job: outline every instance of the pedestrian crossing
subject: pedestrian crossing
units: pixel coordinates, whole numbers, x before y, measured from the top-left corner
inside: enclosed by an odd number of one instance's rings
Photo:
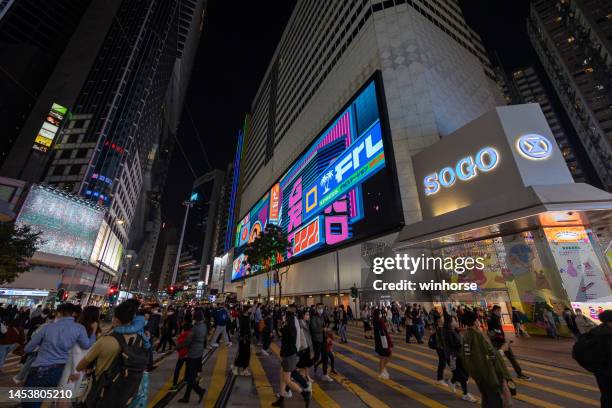
[[[436,382],[437,355],[425,345],[405,343],[402,335],[393,335],[395,346],[388,367],[390,379],[380,378],[378,374],[378,358],[374,353],[373,340],[364,340],[362,329],[351,325],[348,330],[349,340],[348,344],[334,343],[334,351],[337,374],[330,374],[334,382],[328,383],[317,380],[313,387],[311,407],[331,408],[340,407],[369,407],[384,408],[402,406],[417,406],[434,408],[478,406],[460,399],[461,391],[451,392],[450,388]],[[529,369],[524,372],[533,378],[532,382],[517,380],[518,393],[514,401],[514,407],[535,407],[550,408],[599,406],[599,391],[593,378],[586,373],[519,360],[522,365]],[[241,387],[234,390],[228,399],[227,407],[269,407],[276,398],[280,375],[280,347],[272,343],[270,356],[265,356],[257,352],[258,348],[252,345],[250,365],[252,377],[240,377]],[[201,385],[208,389],[202,407],[216,407],[220,393],[231,373],[230,367],[237,351],[237,346],[229,347],[222,345],[210,359],[203,370]],[[303,407],[302,397],[294,394],[293,398],[286,401],[285,407]],[[159,408],[160,395],[151,396],[148,408]],[[163,375],[170,375],[168,386],[156,391],[159,395],[170,389],[172,373],[167,370]],[[479,399],[479,394],[475,384],[471,381],[468,386],[470,392]],[[166,406],[174,406],[176,401],[172,400]]]

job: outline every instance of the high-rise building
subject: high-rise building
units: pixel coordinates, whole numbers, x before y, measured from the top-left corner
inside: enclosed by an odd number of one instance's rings
[[[145,267],[141,269],[146,276],[150,268],[160,226],[159,201],[187,86],[199,38],[205,4],[205,0],[137,1],[112,0],[92,3],[83,16],[11,151],[10,158],[1,169],[3,175],[33,182],[43,182],[77,194],[108,209],[107,220],[124,245],[132,240]],[[42,124],[55,101],[69,111],[45,151],[31,148]]]
[[[585,182],[586,180],[584,171],[576,154],[575,150],[570,141],[566,130],[561,121],[558,113],[552,103],[533,65],[522,69],[516,70],[511,73],[509,80],[508,92],[512,104],[535,103],[539,104],[553,133],[570,171],[573,177],[576,182]]]
[[[191,252],[194,258],[205,272],[208,265],[212,267],[214,258],[216,254],[218,236],[217,235],[220,227],[219,212],[219,207],[223,204],[220,199],[226,177],[225,171],[214,169],[194,181],[192,188],[192,194],[195,199],[193,206],[189,213],[188,224],[185,232],[184,245],[187,248],[191,248]]]
[[[605,0],[537,0],[532,3],[527,26],[531,41],[575,129],[601,184],[609,191],[612,191],[612,18],[612,4]]]
[[[461,69],[454,72],[451,61],[463,65],[468,61],[477,72],[478,82],[491,84],[490,89],[480,88],[471,96],[463,91],[475,82],[466,82],[453,92],[454,96],[464,95],[469,99],[493,96],[497,89],[493,86],[495,77],[479,37],[466,23],[457,1],[384,1],[380,0],[356,1],[328,1],[323,4],[305,1],[298,1],[251,107],[252,118],[251,131],[245,143],[246,152],[241,175],[244,184],[249,184],[270,161],[281,141],[292,133],[299,132],[311,135],[324,124],[324,119],[309,123],[310,129],[301,129],[300,117],[312,116],[313,104],[309,103],[317,96],[324,99],[334,96],[336,101],[327,100],[326,113],[322,107],[317,108],[316,117],[327,118],[332,114],[331,106],[338,108],[376,67],[403,71],[409,69],[423,75],[426,67],[433,68],[429,80],[435,77],[450,86],[462,73]],[[449,102],[442,93],[430,96],[444,103],[437,111],[435,120],[447,128],[443,132],[451,131],[454,120],[443,120],[452,116],[445,108]],[[351,64],[354,70],[349,75],[353,84],[331,86],[332,79]],[[410,18],[419,26],[410,29],[411,37],[399,33]],[[290,155],[284,155],[286,165],[290,164]],[[427,37],[428,30],[435,33],[435,37]],[[389,25],[383,28],[383,21]]]
[[[364,282],[360,259],[375,251],[388,249],[394,239],[392,230],[421,220],[418,189],[412,165],[412,156],[504,102],[479,36],[467,26],[457,1],[378,1],[334,1],[323,2],[298,1],[295,7],[251,106],[251,119],[245,128],[244,145],[241,155],[239,200],[234,239],[233,284],[224,288],[246,298],[262,295],[275,283],[265,274],[248,277],[257,271],[244,269],[242,250],[268,222],[279,223],[292,243],[292,254],[305,252],[304,259],[292,265],[286,278],[282,270],[279,279],[284,280],[282,292],[288,296],[317,293],[337,293]],[[381,144],[373,142],[379,125],[388,126],[393,154],[385,157],[386,174],[379,173],[361,187],[347,193],[332,204],[332,200],[317,201],[317,196],[347,190],[336,184],[343,180],[345,186],[368,173],[364,168],[349,181],[342,178],[345,171],[363,164],[360,154],[371,155]],[[344,167],[339,171],[323,171],[333,157],[361,136],[363,145],[356,142],[354,156],[342,156]],[[369,169],[376,168],[381,162],[372,162]],[[375,108],[376,100],[384,106]]]
[[[91,1],[87,0],[61,0],[50,2],[42,2],[34,0],[1,0],[0,5],[0,58],[2,65],[0,72],[0,142],[0,166],[3,164],[11,148],[17,139],[47,82]],[[39,115],[38,120],[39,128],[44,117]],[[51,105],[45,107],[47,112]],[[32,143],[36,135],[32,135]]]

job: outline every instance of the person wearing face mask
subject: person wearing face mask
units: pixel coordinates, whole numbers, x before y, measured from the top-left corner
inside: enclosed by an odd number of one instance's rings
[[[488,334],[492,344],[499,351],[501,350],[512,365],[519,379],[522,379],[527,381],[531,381],[530,377],[523,374],[522,369],[517,360],[510,346],[510,342],[505,339],[505,332],[504,334],[501,318],[501,308],[498,304],[492,307],[490,318],[488,322]]]
[[[291,374],[296,368],[298,360],[298,351],[300,344],[297,328],[297,320],[295,316],[295,306],[289,306],[283,320],[284,320],[280,330],[281,334],[281,348],[280,352],[281,360],[281,368],[279,392],[278,399],[271,405],[275,407],[284,407],[284,398],[289,396],[286,390],[287,385],[292,390],[301,394],[308,407],[311,397],[311,392],[303,388],[298,384],[292,380]]]
[[[325,323],[323,315],[324,312],[323,305],[319,303],[316,308],[316,311],[310,316],[309,327],[312,339],[314,356],[313,360],[315,364],[322,361],[322,355],[324,352],[324,344],[325,338],[324,333]],[[327,358],[322,362],[323,366],[324,376],[327,372]],[[315,366],[315,375],[316,373],[316,364]]]
[[[575,309],[576,314],[574,318],[576,328],[580,336],[588,332],[596,326],[594,322],[584,315],[581,308]]]
[[[452,372],[452,376],[448,383],[450,390],[454,395],[457,384],[460,385],[463,393],[462,400],[474,403],[478,401],[468,391],[468,386],[467,384],[469,377],[460,357],[462,346],[462,342],[461,337],[458,331],[458,327],[457,320],[445,312],[444,314],[443,337],[444,353],[447,358],[447,364]],[[441,318],[437,317],[433,320],[438,320]]]

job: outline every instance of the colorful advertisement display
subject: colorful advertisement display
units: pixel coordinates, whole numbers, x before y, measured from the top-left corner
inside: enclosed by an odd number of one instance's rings
[[[612,301],[612,290],[593,247],[589,236],[584,227],[572,227],[543,228],[560,273],[564,288],[571,302],[607,302]]]
[[[41,231],[43,242],[38,251],[46,253],[89,260],[103,219],[103,212],[87,203],[68,195],[36,186],[33,186],[24,203],[16,222],[19,225],[30,225],[34,230]]]
[[[44,121],[42,126],[37,135],[34,142],[33,149],[46,153],[50,148],[62,122],[66,116],[68,112],[67,108],[56,103],[53,103],[52,107]]]
[[[376,78],[367,83],[346,107],[297,159],[282,176],[250,210],[236,226],[234,259],[232,271],[232,280],[238,280],[256,272],[255,268],[250,268],[244,254],[247,244],[252,241],[270,224],[277,225],[286,233],[291,246],[287,253],[282,254],[272,263],[285,264],[355,241],[360,240],[400,227],[404,222],[393,164],[391,145],[381,118],[382,107],[378,82]]]

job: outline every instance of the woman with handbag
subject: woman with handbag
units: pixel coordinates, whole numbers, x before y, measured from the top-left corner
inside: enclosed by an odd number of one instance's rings
[[[373,311],[373,323],[375,346],[375,350],[379,357],[379,376],[384,379],[389,379],[389,374],[386,368],[386,366],[392,353],[393,343],[387,329],[384,318],[381,316],[381,312],[378,308]]]

